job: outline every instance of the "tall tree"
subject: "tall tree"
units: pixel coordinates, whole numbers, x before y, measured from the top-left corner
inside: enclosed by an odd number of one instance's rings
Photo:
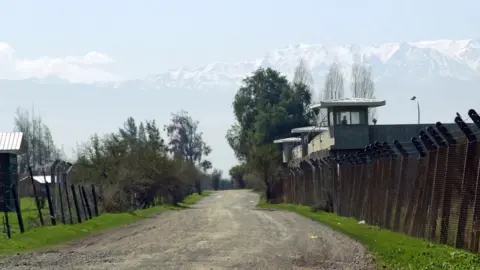
[[[291,129],[296,127],[309,125],[313,119],[306,109],[311,103],[311,95],[306,85],[300,82],[290,84],[285,76],[270,68],[264,69],[260,68],[251,75],[243,80],[243,86],[238,90],[233,103],[234,113],[237,122],[232,127],[227,134],[227,140],[237,156],[246,163],[249,169],[260,176],[266,187],[267,200],[270,200],[271,192],[275,179],[271,177],[276,164],[281,162],[279,150],[273,144],[273,140],[290,135]]]
[[[211,148],[204,142],[202,134],[198,129],[199,122],[192,119],[187,112],[182,110],[180,112],[172,114],[171,123],[165,127],[169,140],[169,144],[171,152],[178,156],[182,157],[192,165],[200,165],[204,157],[208,156],[211,152]],[[195,187],[198,194],[201,194],[201,184],[200,179],[195,179]]]
[[[361,64],[356,63],[352,65],[351,78],[351,82],[350,89],[351,87],[352,96],[356,98],[360,98],[375,99],[375,86],[372,77],[372,73],[371,68],[367,68],[366,66]],[[369,121],[372,121],[376,115],[376,111],[374,108],[369,110]]]
[[[296,84],[302,84],[306,85],[309,90],[312,91],[313,89],[313,85],[314,83],[312,75],[304,60],[305,59],[301,59],[298,65],[295,70],[293,79],[293,83]]]
[[[323,99],[328,100],[344,98],[344,78],[339,66],[337,63],[333,63],[329,68],[329,70],[326,77],[324,86]]]
[[[215,190],[219,190],[220,186],[220,182],[222,177],[222,173],[224,173],[220,170],[215,169],[212,173],[210,179],[211,177],[212,185],[213,189]]]
[[[241,165],[237,165],[230,168],[229,173],[229,174],[231,178],[236,184],[237,187],[241,189],[247,188],[246,187],[246,185],[244,177],[246,172],[245,164],[239,164]]]
[[[339,66],[337,63],[333,63],[329,68],[324,84],[323,92],[321,95],[321,100],[326,100],[339,99],[344,98],[344,78]],[[327,112],[324,108],[319,111],[318,121],[321,126],[326,126],[328,118]]]
[[[29,164],[33,168],[39,170],[39,167],[63,156],[62,151],[58,148],[56,146],[53,140],[49,127],[45,124],[40,116],[36,116],[27,110],[18,107],[14,120],[14,130],[23,133],[24,139],[27,146],[27,152],[19,157],[19,167],[20,173],[26,173]]]

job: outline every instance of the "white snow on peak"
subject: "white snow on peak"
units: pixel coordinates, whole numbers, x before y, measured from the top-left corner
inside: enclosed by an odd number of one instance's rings
[[[480,40],[475,38],[462,40],[443,40],[408,42],[386,43],[368,45],[352,44],[340,45],[318,44],[303,44],[289,45],[285,47],[267,52],[264,57],[249,61],[234,63],[228,63],[214,62],[199,68],[183,68],[156,75],[148,76],[147,82],[159,85],[193,88],[192,87],[238,85],[243,78],[259,67],[271,67],[281,72],[291,78],[298,63],[303,60],[315,78],[322,77],[328,72],[329,66],[333,63],[337,63],[344,74],[348,78],[352,64],[356,62],[369,65],[372,69],[375,77],[412,75],[424,77],[436,76],[449,77],[466,80],[480,77]]]

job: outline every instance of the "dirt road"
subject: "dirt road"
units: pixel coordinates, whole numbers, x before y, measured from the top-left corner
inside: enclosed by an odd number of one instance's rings
[[[142,269],[326,269],[371,269],[370,258],[363,247],[356,242],[317,223],[289,212],[259,210],[254,208],[260,196],[252,192],[232,190],[217,192],[204,199],[191,209],[163,213],[134,224],[92,236],[52,250],[14,256],[0,263],[0,269]]]

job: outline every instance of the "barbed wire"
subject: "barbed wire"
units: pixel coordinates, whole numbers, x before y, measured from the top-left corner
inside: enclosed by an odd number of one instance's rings
[[[322,131],[315,131],[316,127],[320,128],[325,127],[321,125],[327,117],[328,118],[327,114],[321,121],[315,122],[312,129],[307,132],[307,137],[312,139],[306,144],[308,145],[310,144],[312,148],[315,148],[315,138],[320,135],[321,135]],[[402,146],[405,151],[408,155],[417,154],[418,152],[417,148],[413,144],[411,140],[405,141],[398,141]],[[452,138],[456,141],[462,139],[466,139],[466,137],[462,130],[456,125],[454,129],[447,129],[451,135],[456,135]],[[470,117],[466,118],[462,117],[458,112],[457,115],[461,119],[466,123],[470,124],[469,127],[472,131],[472,135],[476,136],[480,134],[480,128],[473,124],[471,124],[472,120]],[[299,146],[303,147],[304,141],[303,137],[301,144],[294,147],[294,149]],[[394,151],[398,151],[397,147],[393,147]],[[418,134],[411,138],[418,138]],[[389,146],[394,142],[387,142]],[[313,136],[316,133],[320,133],[319,135]],[[442,134],[442,139],[444,139]],[[430,137],[430,134],[427,135]]]

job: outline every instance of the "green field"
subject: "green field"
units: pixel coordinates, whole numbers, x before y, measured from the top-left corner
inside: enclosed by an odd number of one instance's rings
[[[332,213],[318,212],[312,212],[310,207],[306,206],[287,204],[268,204],[264,201],[260,201],[259,207],[291,211],[324,224],[357,240],[366,246],[375,257],[377,264],[380,269],[410,269],[414,270],[429,269],[453,269],[457,270],[464,269],[480,269],[480,255],[474,254],[443,245],[429,243],[417,238],[410,237],[404,234],[394,232],[365,224],[358,224],[358,220],[338,216]]]
[[[122,225],[129,224],[154,214],[163,212],[169,210],[179,210],[183,207],[165,205],[158,206],[126,213],[105,213],[79,224],[67,225],[45,226],[29,227],[25,233],[21,234],[18,228],[18,221],[15,213],[8,213],[13,234],[11,239],[4,238],[0,239],[0,255],[24,252],[32,249],[45,247],[70,241],[82,237],[89,233],[101,231],[110,228]],[[29,199],[22,199],[22,211],[24,223],[30,218],[34,218],[38,219],[38,214],[33,200]],[[205,191],[202,195],[194,194],[187,196],[183,202],[186,205],[192,205],[210,193]],[[48,212],[48,206],[44,211]],[[49,224],[48,219],[45,224]]]

